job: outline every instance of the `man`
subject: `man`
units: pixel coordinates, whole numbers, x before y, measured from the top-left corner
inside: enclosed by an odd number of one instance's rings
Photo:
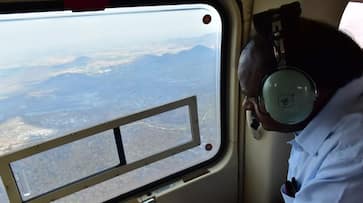
[[[300,18],[294,22],[293,31],[285,33],[284,39],[287,65],[297,68],[313,81],[316,93],[314,97],[313,106],[308,115],[301,120],[289,122],[282,122],[271,116],[264,102],[269,99],[264,92],[265,80],[274,73],[279,65],[278,56],[275,45],[279,41],[274,41],[277,34],[269,36],[259,33],[250,41],[241,53],[238,70],[241,90],[246,97],[244,101],[244,108],[254,113],[264,129],[273,131],[290,132],[296,132],[296,138],[290,142],[292,148],[289,161],[288,181],[280,188],[285,202],[304,203],[310,202],[317,203],[331,203],[340,202],[359,203],[363,202],[363,77],[361,77],[363,69],[363,53],[357,44],[346,35],[327,25],[313,21]],[[294,103],[294,96],[289,99]],[[289,102],[288,96],[285,101]]]

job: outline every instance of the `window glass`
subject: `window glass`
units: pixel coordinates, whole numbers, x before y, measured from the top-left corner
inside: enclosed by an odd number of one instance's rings
[[[23,200],[27,200],[31,198],[50,191],[67,184],[105,170],[117,165],[120,163],[115,142],[113,131],[108,131],[58,147],[40,153],[11,163],[11,167],[13,171],[18,187],[22,196]]]
[[[7,195],[4,185],[2,181],[2,179],[0,176],[0,202],[3,203],[8,203],[10,202]]]
[[[343,14],[339,27],[339,29],[347,34],[360,45],[361,48],[363,48],[363,23],[362,25],[363,19],[363,3],[357,2],[349,2]]]
[[[201,161],[195,158],[200,156],[200,152],[205,151],[204,147],[200,146],[192,150],[189,150],[184,153],[180,153],[172,157],[167,158],[161,161],[156,162],[128,173],[122,175],[99,184],[55,201],[54,202],[58,203],[81,202],[103,202],[111,198],[116,197],[121,194],[127,193],[144,185],[160,179],[167,175],[172,174],[176,172],[180,169],[187,168],[199,163]],[[211,155],[213,154],[212,150],[205,153]]]
[[[63,202],[101,202],[205,161],[216,155],[221,145],[220,118],[221,45],[222,25],[221,18],[216,10],[210,6],[201,4],[190,5],[163,6],[107,9],[105,11],[73,13],[69,12],[55,12],[0,15],[0,42],[7,50],[0,53],[0,98],[0,154],[7,153],[57,137],[157,106],[195,95],[197,102],[201,145],[194,148],[107,181],[56,201]],[[94,155],[92,149],[87,149],[77,156],[71,158],[72,164],[62,158],[67,150],[82,151],[85,144],[72,144],[44,152],[48,154],[37,155],[12,163],[19,187],[25,200],[104,169],[96,167],[83,171],[81,164],[87,164],[76,160]],[[174,111],[165,113],[157,117],[129,124],[120,128],[124,140],[126,159],[131,162],[136,161],[167,148],[182,144],[191,139],[188,113],[186,108],[181,108]],[[59,181],[45,182],[59,172],[68,178]],[[106,142],[97,142],[96,152],[114,145]],[[115,152],[100,153],[100,156],[113,160]],[[53,158],[53,163],[43,157]],[[206,150],[206,144],[213,146]],[[107,167],[111,166],[115,162],[110,162]],[[104,135],[107,139],[112,136]],[[90,140],[82,142],[95,142]]]
[[[188,142],[192,140],[191,128],[189,118],[189,110],[187,106],[170,111],[145,119],[126,125],[120,127],[120,129],[124,146],[125,155],[127,163],[131,163],[161,152]]]

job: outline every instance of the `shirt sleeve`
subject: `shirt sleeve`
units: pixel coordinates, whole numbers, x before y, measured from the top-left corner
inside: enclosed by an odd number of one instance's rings
[[[300,191],[296,193],[293,203],[306,203],[310,202],[319,203],[359,203],[363,202],[363,124],[361,116],[357,117],[354,116],[344,122],[343,124],[337,131],[340,135],[340,140],[338,144],[327,156],[319,169],[315,177],[300,187]]]

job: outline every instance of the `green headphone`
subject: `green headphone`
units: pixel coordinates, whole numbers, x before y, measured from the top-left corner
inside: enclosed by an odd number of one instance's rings
[[[254,15],[254,24],[257,32],[271,39],[275,58],[278,65],[275,71],[267,75],[262,81],[260,88],[259,100],[260,104],[264,106],[265,111],[270,115],[270,117],[281,124],[292,125],[300,123],[307,119],[312,112],[314,107],[314,103],[318,95],[317,86],[310,76],[300,69],[287,63],[288,55],[284,41],[284,37],[289,30],[288,27],[292,28],[291,23],[295,23],[299,18],[301,13],[300,4],[296,2],[294,3],[282,6],[280,9],[272,10]],[[265,29],[267,25],[270,29]]]

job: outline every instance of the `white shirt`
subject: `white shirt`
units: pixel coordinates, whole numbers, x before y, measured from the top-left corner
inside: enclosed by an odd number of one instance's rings
[[[339,90],[322,110],[295,139],[289,142],[292,146],[289,162],[288,180],[295,178],[298,184],[298,191],[295,195],[295,198],[291,198],[284,193],[284,186],[280,189],[286,203],[311,203],[363,203],[363,77],[362,77],[351,82]]]

